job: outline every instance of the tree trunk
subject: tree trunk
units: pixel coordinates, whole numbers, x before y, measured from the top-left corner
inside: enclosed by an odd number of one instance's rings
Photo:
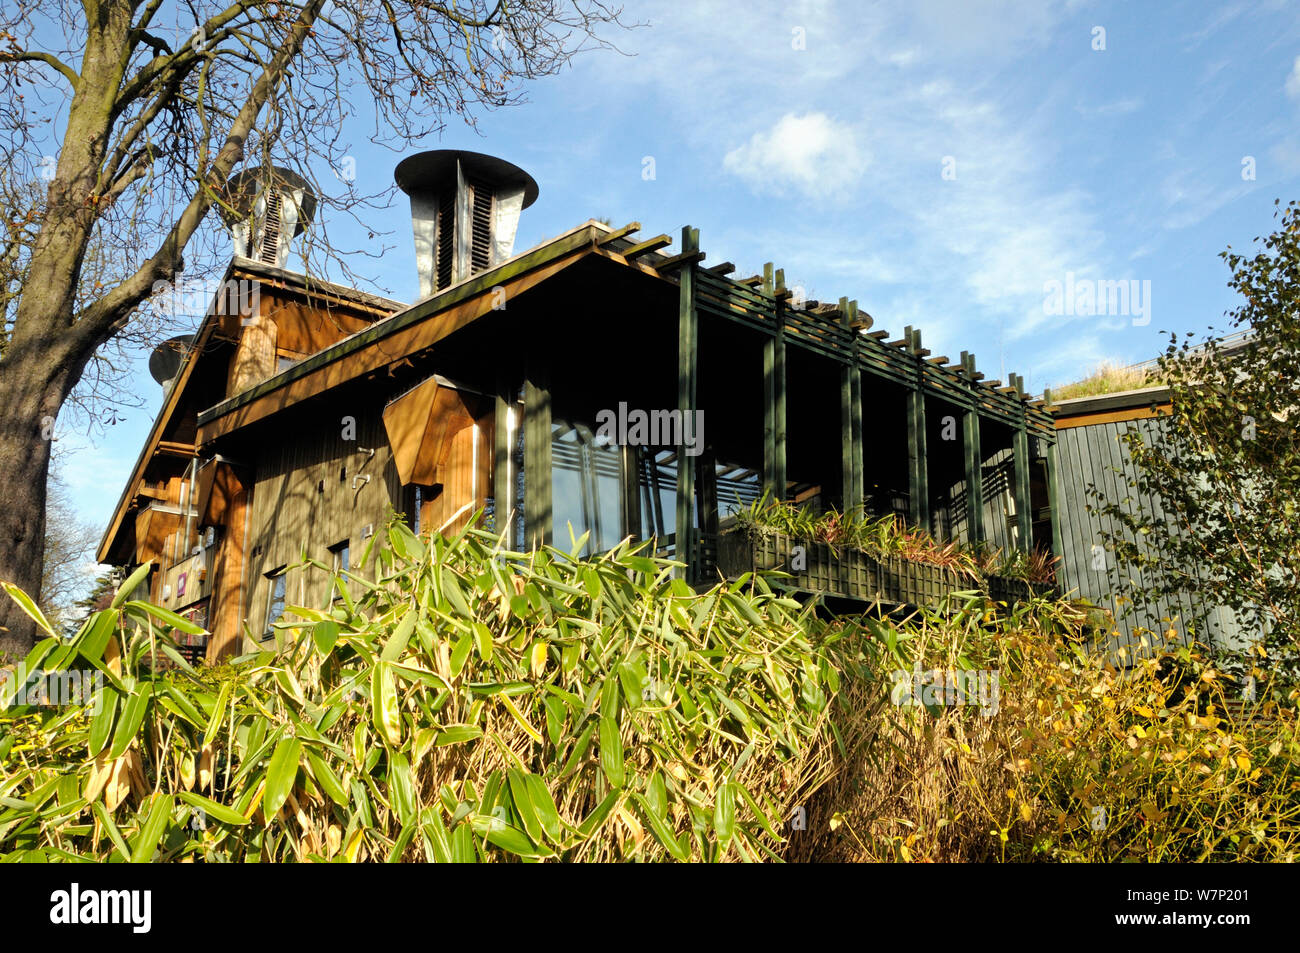
[[[0,375],[0,407],[5,408],[0,418],[0,473],[4,473],[0,510],[0,581],[13,583],[39,601],[45,541],[46,488],[54,420],[64,396],[32,368],[10,365]],[[39,631],[34,621],[5,593],[0,593],[0,662],[20,660],[37,641]]]

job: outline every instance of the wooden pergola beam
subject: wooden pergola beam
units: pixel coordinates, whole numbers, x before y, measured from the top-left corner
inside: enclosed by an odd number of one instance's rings
[[[636,232],[640,230],[641,226],[640,222],[632,222],[613,231],[601,238],[597,240],[596,245],[603,247]]]
[[[706,257],[705,253],[699,252],[684,252],[677,255],[648,263],[662,274],[679,268],[688,264],[693,264],[703,261]]]
[[[671,237],[665,234],[661,234],[652,238],[639,242],[619,252],[625,259],[631,261],[641,256],[655,252],[673,243]]]

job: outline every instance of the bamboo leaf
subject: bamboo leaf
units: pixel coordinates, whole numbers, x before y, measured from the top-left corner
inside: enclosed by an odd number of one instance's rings
[[[208,816],[226,824],[241,826],[248,824],[250,820],[239,812],[228,806],[191,791],[178,792],[178,797],[183,801],[201,809]]]
[[[103,750],[109,739],[120,697],[119,693],[110,685],[105,685],[97,695],[97,708],[92,716],[88,736],[88,753],[91,758],[98,756]]]
[[[123,609],[134,609],[154,617],[177,630],[189,634],[199,634],[205,631],[202,627],[165,608],[142,601],[135,600],[124,603]]]
[[[402,727],[394,676],[389,662],[381,660],[374,663],[371,674],[371,698],[373,723],[380,734],[388,743],[395,746],[400,744]]]
[[[461,743],[478,739],[483,735],[482,729],[474,725],[449,725],[434,737],[433,746],[438,747]]]
[[[602,770],[613,788],[623,788],[626,779],[625,774],[624,751],[620,734],[618,715],[617,680],[614,676],[608,676],[602,697],[599,727],[600,749],[600,761]]]
[[[145,820],[138,835],[131,857],[131,863],[146,863],[151,862],[158,844],[167,826],[174,803],[170,795],[160,793],[154,795]]]
[[[152,564],[152,560],[139,565],[119,588],[110,605],[110,609],[119,609],[140,584],[148,577]]]
[[[299,765],[301,750],[301,743],[296,737],[290,736],[279,741],[271,757],[266,774],[266,788],[262,803],[263,813],[269,824],[278,813],[292,789]]]
[[[5,582],[0,584],[25,613],[29,616],[50,636],[56,636],[55,632],[44,615],[31,598],[17,586],[9,582]]]
[[[153,684],[146,682],[136,684],[122,707],[122,713],[117,724],[109,754],[109,759],[114,760],[123,754],[136,736],[142,724],[152,698]]]
[[[323,759],[309,749],[305,752],[312,777],[331,800],[342,807],[347,807],[349,800],[347,794],[337,776]]]
[[[677,839],[673,831],[664,818],[659,815],[648,802],[646,798],[638,794],[633,794],[633,799],[640,809],[640,813],[645,817],[657,841],[678,861],[685,862],[690,861],[690,854]]]

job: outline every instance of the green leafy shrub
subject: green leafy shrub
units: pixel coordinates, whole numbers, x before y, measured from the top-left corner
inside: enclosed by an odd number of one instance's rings
[[[807,612],[759,587],[720,586],[700,596],[671,576],[674,564],[640,555],[625,545],[596,560],[551,550],[527,555],[494,551],[492,537],[473,531],[425,543],[396,522],[388,530],[389,547],[374,551],[374,579],[357,576],[335,610],[292,609],[302,621],[282,629],[283,651],[248,655],[221,669],[156,672],[150,658],[175,655],[158,624],[184,625],[169,613],[127,602],[95,614],[69,644],[46,639],[27,660],[29,670],[84,664],[101,673],[106,683],[92,706],[8,710],[0,807],[0,850],[18,859],[302,860],[677,859],[756,859],[773,856],[795,792],[818,782],[810,766],[824,762],[826,702],[839,686],[834,664],[808,637]]]
[[[24,661],[29,672],[81,670],[104,681],[89,702],[59,707],[11,706],[0,711],[0,857],[6,860],[197,861],[516,860],[1295,860],[1300,842],[1300,760],[1294,695],[1280,703],[1266,684],[1253,711],[1228,705],[1224,678],[1197,652],[1183,648],[1121,674],[1095,649],[1089,610],[1040,596],[1007,610],[986,600],[951,597],[949,605],[900,618],[871,615],[825,621],[751,577],[698,594],[671,576],[675,563],[646,557],[627,545],[590,560],[551,549],[535,554],[500,552],[481,531],[423,541],[395,523],[329,612],[299,606],[278,650],[257,652],[216,668],[189,668],[166,633],[190,625],[167,611],[126,599],[132,580],[68,642],[47,638]],[[954,704],[952,694],[901,705],[900,686],[931,668],[985,675],[979,704]]]

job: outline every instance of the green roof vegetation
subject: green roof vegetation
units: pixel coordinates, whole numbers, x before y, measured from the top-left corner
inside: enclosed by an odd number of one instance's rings
[[[1098,396],[1155,386],[1162,383],[1155,368],[1149,368],[1141,365],[1123,366],[1110,361],[1102,361],[1090,375],[1078,381],[1051,390],[1052,401]]]

